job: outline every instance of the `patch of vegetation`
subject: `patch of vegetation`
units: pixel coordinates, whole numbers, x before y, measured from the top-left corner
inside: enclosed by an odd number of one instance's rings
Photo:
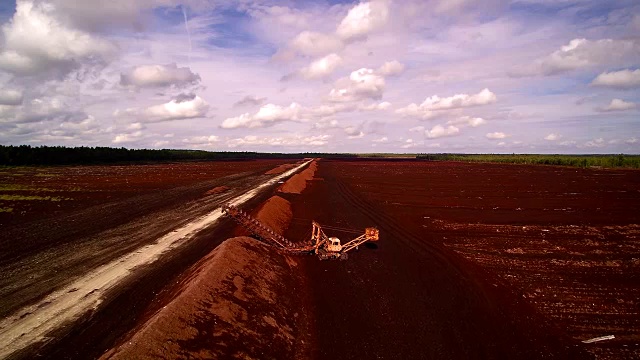
[[[0,207],[0,213],[9,213],[13,212],[13,208],[7,207]]]
[[[535,164],[544,165],[552,165],[582,167],[627,168],[640,168],[640,155],[627,155],[623,154],[613,155],[552,155],[530,154],[421,154],[416,156],[416,159],[442,161],[488,162],[493,163]]]
[[[66,200],[73,200],[70,198],[46,196],[27,195],[29,196],[17,195],[12,195],[0,194],[0,200],[5,201],[51,201],[56,202]]]

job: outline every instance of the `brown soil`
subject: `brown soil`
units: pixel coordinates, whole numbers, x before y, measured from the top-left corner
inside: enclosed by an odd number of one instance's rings
[[[344,262],[322,262],[310,257],[305,264],[315,305],[317,340],[315,354],[319,359],[378,358],[491,359],[514,358],[529,359],[552,358],[637,358],[640,352],[637,312],[640,280],[638,276],[638,226],[640,219],[640,171],[411,161],[337,161],[321,160],[317,172],[324,181],[312,181],[303,194],[291,200],[295,218],[314,219],[324,224],[359,229],[376,225],[380,230],[380,241],[374,246],[362,247]],[[301,238],[310,226],[293,223],[286,235],[290,238]],[[615,333],[617,339],[583,345],[579,340]],[[344,240],[354,235],[327,232]]]
[[[251,238],[241,237],[226,240],[201,261],[181,293],[150,320],[128,341],[106,354],[103,358],[123,359],[182,358],[205,359],[210,358],[253,359],[285,358],[290,359],[298,358],[303,354],[308,330],[300,320],[305,307],[298,297],[291,295],[301,290],[296,262],[286,258],[274,249]]]
[[[265,171],[265,175],[276,175],[284,172],[296,166],[296,164],[284,164],[277,167],[266,172]]]
[[[254,216],[272,229],[277,233],[283,235],[288,228],[292,218],[292,212],[290,202],[279,196],[273,196],[264,203],[261,206]]]
[[[279,191],[283,193],[299,194],[305,189],[307,185],[307,181],[312,180],[317,169],[317,161],[312,161],[306,169],[299,173],[294,175],[288,180],[280,187]]]
[[[0,214],[0,270],[4,275],[0,280],[0,315],[5,316],[23,306],[36,301],[55,289],[71,282],[74,278],[146,244],[204,214],[214,210],[229,199],[254,187],[273,176],[263,175],[265,171],[281,164],[280,160],[209,162],[116,166],[8,167],[0,176],[0,182],[5,184],[4,191],[0,186],[0,194],[18,194],[26,196],[50,193],[74,199],[65,201],[14,201],[0,206],[13,206],[23,210]],[[225,187],[230,190],[206,195],[207,190]]]
[[[212,195],[224,192],[230,189],[226,186],[219,186],[205,192],[205,195]]]

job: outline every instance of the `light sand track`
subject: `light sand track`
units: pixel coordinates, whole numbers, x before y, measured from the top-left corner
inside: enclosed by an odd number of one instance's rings
[[[219,208],[165,235],[152,244],[147,245],[104,265],[97,268],[65,287],[52,293],[36,304],[23,308],[12,315],[0,321],[0,358],[5,358],[15,352],[35,343],[46,340],[49,333],[57,329],[64,324],[74,321],[84,314],[97,308],[102,302],[107,291],[113,288],[133,275],[140,266],[151,264],[169,252],[187,243],[200,231],[216,223],[223,216],[222,212]],[[281,180],[295,173],[309,164],[310,160],[290,170],[278,175],[250,191],[233,199],[230,203],[239,207],[265,189]]]

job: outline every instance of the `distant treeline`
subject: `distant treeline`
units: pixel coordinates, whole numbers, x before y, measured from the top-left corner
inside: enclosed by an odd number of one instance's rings
[[[616,155],[553,155],[531,154],[420,154],[416,156],[417,159],[428,160],[482,162],[505,163],[528,164],[553,165],[584,167],[593,167],[591,166],[613,168],[617,167],[632,168],[640,168],[640,155],[626,155],[622,154]]]
[[[300,159],[308,157],[327,157],[336,158],[353,156],[344,154],[328,154],[306,153],[291,154],[246,152],[213,152],[197,150],[178,150],[164,149],[160,150],[115,148],[105,147],[77,147],[45,146],[33,147],[28,145],[16,146],[6,146],[0,145],[0,165],[10,166],[25,165],[55,165],[78,164],[94,164],[138,162],[182,161],[197,160],[239,160],[262,159]]]

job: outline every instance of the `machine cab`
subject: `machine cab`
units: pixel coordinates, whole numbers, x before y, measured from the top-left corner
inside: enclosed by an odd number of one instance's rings
[[[341,243],[339,239],[336,237],[329,237],[328,241],[327,250],[330,252],[340,252],[342,249]]]

